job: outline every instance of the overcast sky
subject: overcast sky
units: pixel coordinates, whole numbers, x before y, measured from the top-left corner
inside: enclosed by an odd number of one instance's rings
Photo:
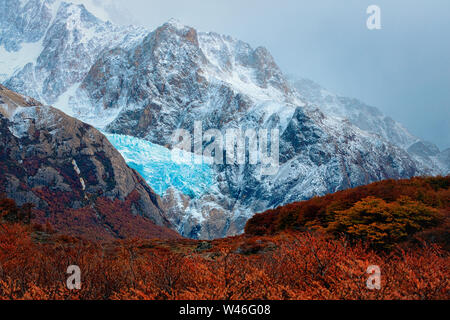
[[[411,132],[444,148],[450,148],[450,0],[444,0],[277,0],[76,0],[84,4],[98,15],[119,24],[137,24],[155,28],[172,18],[203,31],[213,31],[229,35],[249,43],[254,47],[261,46],[267,47],[285,73],[312,79],[331,91],[341,95],[358,98],[369,104],[380,108],[383,112],[404,124]],[[382,29],[369,31],[366,26],[366,8],[374,3],[381,8]]]

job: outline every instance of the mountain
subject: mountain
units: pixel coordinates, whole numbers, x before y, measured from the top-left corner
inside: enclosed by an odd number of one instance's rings
[[[0,43],[4,45],[4,49],[0,53],[0,57],[7,66],[6,71],[11,70],[14,76],[8,75],[2,77],[7,79],[4,83],[7,87],[12,88],[19,92],[32,96],[46,104],[54,104],[58,98],[75,84],[82,80],[91,67],[99,53],[107,48],[128,43],[143,35],[141,28],[129,27],[117,27],[108,22],[104,22],[96,18],[81,5],[76,5],[54,0],[33,0],[27,1],[5,0],[0,3],[4,17],[0,17],[2,21]]]
[[[442,169],[437,162],[421,160],[405,149],[416,140],[397,124],[379,118],[375,111],[374,122],[365,126],[351,118],[338,116],[313,96],[296,89],[285,76],[267,50],[261,47],[255,49],[244,42],[220,34],[200,32],[173,20],[153,30],[133,27],[118,27],[96,18],[82,6],[48,0],[31,0],[27,2],[12,0],[0,4],[0,8],[16,5],[2,26],[3,60],[13,66],[13,56],[22,57],[14,70],[0,66],[5,86],[57,107],[65,112],[106,132],[115,146],[125,155],[129,164],[140,171],[154,187],[162,192],[162,205],[170,220],[181,234],[187,237],[209,239],[242,233],[247,220],[255,213],[289,203],[389,178],[399,179],[440,173]],[[279,129],[280,162],[278,170],[271,175],[261,175],[262,165],[213,165],[203,170],[214,179],[205,183],[194,163],[178,172],[169,169],[163,179],[155,179],[152,168],[161,166],[161,161],[150,156],[144,164],[141,153],[132,151],[136,146],[133,139],[140,139],[169,149],[173,148],[172,135],[178,128],[193,133],[196,121],[200,121],[203,131],[216,130],[223,134],[229,129]],[[22,27],[14,33],[12,25],[30,25],[39,24],[40,36],[31,37]],[[208,186],[197,193],[182,183],[175,183],[168,189],[165,178]],[[346,111],[354,102],[340,102],[336,107]],[[28,46],[37,47],[35,56],[28,54]],[[205,139],[202,146],[209,146],[212,141]],[[42,16],[33,14],[38,6]],[[124,141],[132,143],[129,149]]]
[[[370,106],[356,99],[339,96],[330,92],[311,80],[307,79],[299,79],[291,76],[289,80],[292,85],[302,97],[326,114],[337,118],[348,119],[354,125],[363,130],[380,136],[384,139],[400,147],[409,153],[422,167],[422,169],[431,168],[433,173],[437,174],[440,173],[449,174],[450,163],[445,156],[445,152],[441,155],[439,148],[433,143],[424,141],[410,133],[405,127],[396,121],[389,117],[384,115],[378,108]]]
[[[123,158],[102,134],[92,127],[63,113],[55,108],[43,105],[33,99],[17,94],[0,85],[0,193],[4,193],[19,205],[30,203],[35,206],[38,222],[52,221],[57,230],[77,235],[89,235],[97,239],[121,238],[133,231],[147,238],[157,237],[168,238],[176,238],[177,234],[168,228],[171,226],[162,208],[162,204],[158,195],[154,193],[137,172],[127,166]]]
[[[445,165],[446,167],[447,173],[450,172],[450,148],[447,149],[439,153],[438,156],[439,161]]]

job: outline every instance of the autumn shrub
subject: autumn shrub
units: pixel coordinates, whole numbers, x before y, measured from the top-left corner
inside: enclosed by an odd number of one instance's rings
[[[346,210],[335,212],[334,221],[329,224],[327,231],[334,234],[343,234],[354,240],[361,240],[366,241],[378,248],[387,249],[392,249],[395,245],[408,239],[418,232],[437,225],[440,219],[438,210],[427,206],[417,201],[413,201],[408,197],[402,197],[395,202],[389,203],[381,199],[373,197],[369,197],[358,202],[352,207]]]
[[[417,241],[413,235],[420,236],[429,241],[438,243],[447,249],[450,230],[450,176],[445,177],[417,178],[406,180],[387,180],[356,188],[335,193],[301,202],[290,204],[256,215],[247,222],[245,229],[245,234],[256,236],[273,235],[288,230],[303,232],[308,231],[321,231],[339,237],[344,233],[351,239],[372,241],[375,247],[388,249],[405,241]]]

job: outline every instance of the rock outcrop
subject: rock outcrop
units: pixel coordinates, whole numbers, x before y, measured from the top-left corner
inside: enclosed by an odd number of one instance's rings
[[[171,225],[162,208],[161,199],[150,188],[137,172],[128,167],[120,154],[99,131],[87,124],[66,115],[59,110],[13,92],[0,85],[0,190],[21,205],[28,203],[34,204],[36,209],[49,215],[85,208],[95,209],[99,199],[130,207],[127,213],[131,216],[142,216],[159,231],[166,229],[169,237],[176,236],[174,232],[168,229]]]

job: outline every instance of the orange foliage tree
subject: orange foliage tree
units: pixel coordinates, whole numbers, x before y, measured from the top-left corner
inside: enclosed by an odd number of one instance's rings
[[[352,207],[346,210],[336,212],[334,219],[328,226],[327,231],[336,234],[343,234],[354,240],[363,240],[371,243],[378,248],[387,249],[392,249],[394,245],[406,240],[412,235],[423,230],[437,225],[440,219],[438,210],[427,206],[420,202],[411,200],[409,197],[402,197],[397,201],[390,203],[374,197],[369,197],[358,202]]]

